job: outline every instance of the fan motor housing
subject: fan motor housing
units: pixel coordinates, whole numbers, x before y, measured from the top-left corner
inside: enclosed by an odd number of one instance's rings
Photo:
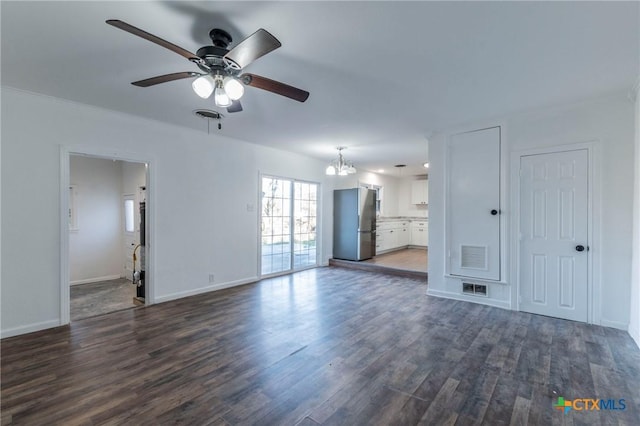
[[[223,57],[228,51],[227,49],[215,46],[204,46],[197,50],[196,55],[201,58],[209,65],[213,68],[225,68],[225,63]]]

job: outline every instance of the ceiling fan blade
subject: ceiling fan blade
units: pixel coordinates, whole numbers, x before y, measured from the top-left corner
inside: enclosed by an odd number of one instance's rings
[[[147,87],[162,83],[168,82],[176,80],[205,75],[200,73],[194,72],[177,72],[179,73],[174,73],[150,78],[138,81],[133,82],[130,84],[140,87]]]
[[[147,32],[120,20],[113,19],[111,20],[107,20],[106,23],[120,29],[145,39],[159,45],[195,62],[199,62],[201,59],[193,53],[190,52],[185,49]]]
[[[227,107],[227,112],[229,113],[233,113],[243,111],[242,105],[241,104],[239,100],[233,100],[231,106]]]
[[[301,102],[305,102],[309,96],[309,92],[294,87],[286,84],[263,77],[255,74],[245,73],[240,76],[240,80],[246,85],[272,92],[292,99]]]
[[[242,41],[224,56],[225,61],[228,66],[237,69],[242,69],[257,59],[274,50],[280,47],[281,43],[272,35],[264,29],[260,29]]]

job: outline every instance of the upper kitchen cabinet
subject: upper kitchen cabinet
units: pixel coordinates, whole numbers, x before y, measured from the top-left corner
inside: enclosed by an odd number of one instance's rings
[[[428,205],[428,180],[416,180],[411,182],[411,203],[418,205]]]

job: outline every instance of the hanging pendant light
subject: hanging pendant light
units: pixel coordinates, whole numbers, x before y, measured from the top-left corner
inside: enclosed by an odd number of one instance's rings
[[[353,164],[344,159],[342,154],[342,150],[347,149],[344,147],[338,147],[338,158],[330,163],[330,164],[325,171],[326,175],[334,175],[345,176],[351,174],[355,174],[357,171]]]

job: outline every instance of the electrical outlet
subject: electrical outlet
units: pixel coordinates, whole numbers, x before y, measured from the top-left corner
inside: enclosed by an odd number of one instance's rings
[[[214,281],[214,274],[209,274],[209,283],[213,283]]]

